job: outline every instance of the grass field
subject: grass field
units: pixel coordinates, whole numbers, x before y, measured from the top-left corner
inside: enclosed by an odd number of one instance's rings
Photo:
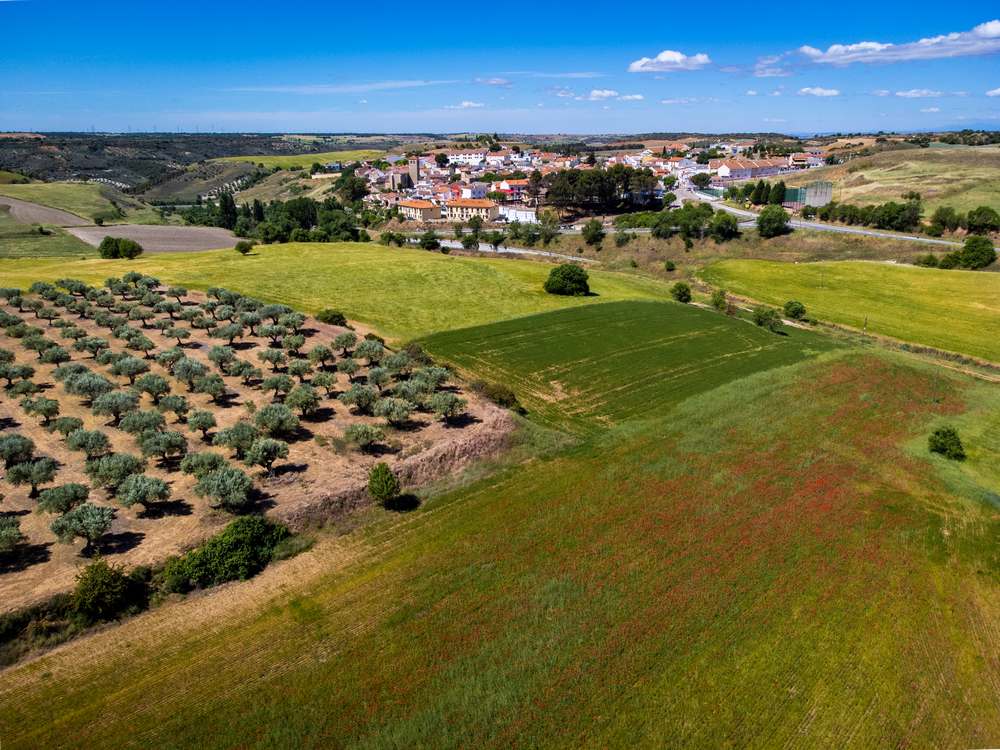
[[[269,168],[278,167],[282,169],[309,168],[313,163],[342,162],[351,162],[375,159],[384,154],[381,150],[351,150],[289,155],[259,155],[224,157],[212,160],[219,162],[250,162]]]
[[[55,183],[0,184],[0,194],[70,212],[90,222],[99,217],[107,223],[138,223],[149,224],[164,223],[157,212],[148,206],[107,186],[90,183]],[[121,216],[115,207],[116,203],[125,215]]]
[[[6,748],[56,747],[481,748],[531,747],[962,748],[990,746],[1000,733],[996,686],[999,682],[997,511],[947,489],[936,461],[905,447],[925,437],[930,425],[969,408],[981,416],[1000,407],[963,379],[893,357],[848,353],[752,376],[684,402],[655,424],[618,429],[567,452],[432,500],[408,515],[378,513],[376,522],[346,536],[327,536],[312,551],[267,570],[258,580],[158,609],[5,672],[0,683],[0,732]]]
[[[48,235],[39,234],[36,227],[18,222],[12,218],[5,206],[0,206],[0,259],[23,258],[72,257],[78,259],[82,257],[97,257],[96,249],[57,227],[47,227]]]
[[[831,180],[834,184],[834,199],[840,202],[867,204],[901,199],[903,193],[914,191],[921,193],[927,213],[944,204],[964,212],[984,204],[1000,210],[1000,146],[979,147],[911,149],[878,153],[873,156],[854,159],[843,164],[811,170],[786,178],[788,185],[800,185],[815,180]]]
[[[831,349],[830,339],[792,328],[782,337],[748,323],[694,307],[666,302],[620,302],[551,312],[434,335],[423,342],[429,351],[458,366],[469,378],[481,378],[511,386],[534,419],[556,427],[584,432],[635,419],[653,419],[685,398],[758,371],[797,362],[812,353]]]
[[[701,273],[706,281],[736,293],[778,306],[793,298],[804,303],[811,314],[819,318],[860,328],[867,322],[869,332],[1000,362],[1000,281],[1000,274],[986,272],[948,271],[886,264],[850,262],[797,264],[732,260],[710,265]]]
[[[532,261],[452,257],[414,249],[390,249],[376,244],[326,243],[259,246],[247,258],[230,251],[151,255],[130,262],[95,260],[73,262],[7,261],[0,263],[0,274],[6,286],[27,286],[34,281],[73,277],[93,283],[132,270],[154,275],[169,283],[181,284],[197,290],[220,285],[266,300],[280,302],[311,313],[324,308],[338,308],[353,319],[372,325],[385,335],[398,340],[560,308],[627,299],[667,299],[668,287],[661,282],[624,274],[591,270],[591,285],[596,297],[571,298],[548,295],[541,288],[552,266]]]

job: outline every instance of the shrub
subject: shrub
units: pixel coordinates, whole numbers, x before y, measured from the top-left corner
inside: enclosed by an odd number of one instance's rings
[[[773,332],[778,332],[781,328],[781,321],[780,316],[775,309],[763,306],[757,306],[753,312],[753,321],[757,326],[765,328]]]
[[[495,404],[504,408],[510,409],[518,413],[523,413],[524,411],[518,400],[516,393],[508,385],[482,380],[472,382],[470,387],[473,392],[491,401]]]
[[[385,398],[376,401],[373,412],[376,416],[385,418],[390,425],[399,425],[407,422],[413,409],[413,404],[404,399],[396,398]]]
[[[327,308],[322,310],[316,315],[316,319],[320,322],[325,324],[346,327],[348,322],[344,314],[340,311]]]
[[[139,256],[143,253],[143,249],[140,244],[132,240],[125,238],[118,238],[106,236],[99,245],[99,252],[102,258],[109,259],[132,259]]]
[[[786,302],[783,309],[786,317],[795,320],[802,320],[806,315],[806,308],[802,303],[791,299],[790,301]]]
[[[728,300],[726,291],[722,289],[714,290],[711,297],[711,304],[713,308],[723,313],[728,307]]]
[[[246,240],[239,240],[235,245],[235,250],[240,254],[244,256],[250,253],[253,247],[254,247],[254,243]]]
[[[199,587],[203,588],[233,580],[245,580],[262,570],[273,558],[275,548],[290,535],[286,527],[257,516],[249,516],[234,520],[219,534],[185,555],[169,559],[161,573],[161,588],[166,593],[182,593]]]
[[[582,236],[586,244],[593,246],[599,246],[602,242],[606,234],[602,224],[598,219],[592,218],[584,224],[582,231]]]
[[[692,298],[691,289],[689,285],[685,282],[679,281],[672,286],[670,292],[672,297],[677,301],[685,304],[690,302]]]
[[[142,598],[142,589],[124,571],[123,567],[110,565],[100,557],[78,572],[72,598],[73,610],[84,623],[89,624],[114,619],[133,607],[137,609],[136,602]]]
[[[928,447],[931,452],[940,454],[951,460],[963,461],[966,456],[962,442],[956,430],[951,427],[943,427],[934,430],[928,440]]]
[[[589,276],[586,270],[575,264],[560,264],[552,269],[543,287],[546,293],[567,296],[584,296],[590,294],[589,283]]]
[[[375,502],[384,505],[392,501],[399,494],[400,486],[398,479],[386,463],[378,462],[370,469],[368,479],[368,493]]]
[[[963,267],[975,270],[983,268],[995,262],[997,255],[992,242],[988,237],[977,235],[971,235],[965,238],[963,247],[959,254],[959,262]]]

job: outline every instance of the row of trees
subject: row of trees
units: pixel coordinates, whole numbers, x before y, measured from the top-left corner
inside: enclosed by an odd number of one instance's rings
[[[764,180],[760,180],[756,182],[751,181],[742,185],[727,187],[724,193],[725,199],[741,202],[749,202],[756,206],[765,205],[782,205],[786,197],[786,186],[783,180],[772,184]]]
[[[546,176],[544,180],[547,189],[545,202],[556,207],[598,212],[612,212],[649,204],[653,201],[658,179],[650,169],[637,169],[623,165],[617,164],[607,169],[598,168],[586,170],[562,170]]]

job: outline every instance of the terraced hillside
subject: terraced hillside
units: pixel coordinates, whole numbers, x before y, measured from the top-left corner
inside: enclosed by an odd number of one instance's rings
[[[792,363],[833,346],[831,340],[794,328],[779,336],[748,323],[694,307],[668,302],[619,302],[544,313],[488,325],[442,333],[423,340],[428,350],[458,366],[467,376],[510,385],[534,417],[549,425],[585,432],[630,420],[655,418],[683,399],[756,372]]]

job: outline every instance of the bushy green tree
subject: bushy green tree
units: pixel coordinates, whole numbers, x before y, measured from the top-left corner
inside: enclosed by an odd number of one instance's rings
[[[181,471],[186,474],[192,475],[199,479],[209,473],[220,470],[228,465],[226,460],[219,454],[209,451],[189,453],[182,460],[180,466]]]
[[[788,215],[781,206],[767,205],[758,216],[757,225],[759,235],[763,238],[772,238],[787,233],[789,219]]]
[[[72,609],[76,616],[87,625],[114,619],[134,605],[136,584],[125,572],[122,567],[110,565],[102,558],[98,558],[80,571],[77,576],[72,598]]]
[[[342,393],[337,397],[340,402],[350,407],[354,407],[359,413],[366,414],[370,413],[373,406],[378,397],[378,393],[376,389],[367,385],[361,385],[355,384],[345,392]]]
[[[775,309],[764,306],[757,306],[753,312],[753,321],[756,325],[776,333],[781,330],[781,317]]]
[[[72,450],[83,452],[89,461],[109,453],[111,447],[109,439],[104,433],[97,430],[92,431],[80,429],[67,435],[67,447]]]
[[[201,431],[203,440],[207,440],[209,431],[218,425],[214,416],[210,411],[200,410],[192,413],[188,419],[188,428],[192,431]]]
[[[34,498],[38,496],[38,489],[40,485],[49,483],[54,479],[57,468],[55,460],[48,457],[37,457],[11,466],[7,469],[6,480],[14,486],[29,485],[30,489],[29,497]]]
[[[250,494],[253,484],[251,478],[242,471],[233,467],[227,467],[206,474],[199,479],[194,488],[196,494],[207,499],[212,507],[221,507],[230,511],[239,511],[244,509],[251,503]]]
[[[115,499],[125,507],[129,507],[139,503],[148,509],[152,504],[168,500],[171,495],[170,486],[163,480],[142,474],[134,474],[127,477],[119,487]]]
[[[0,516],[0,555],[13,553],[20,544],[24,541],[25,537],[20,529],[20,518],[13,516],[6,516]]]
[[[237,459],[242,460],[246,452],[260,436],[259,430],[248,422],[240,421],[230,427],[219,431],[214,435],[213,445],[228,447],[233,451]]]
[[[254,421],[258,428],[269,435],[292,434],[299,426],[299,420],[287,405],[280,403],[272,403],[266,405],[257,411],[254,416]]]
[[[263,467],[270,476],[272,468],[275,461],[287,458],[289,451],[287,443],[283,441],[270,438],[261,438],[256,440],[246,454],[245,462],[251,466],[258,465]]]
[[[691,288],[686,282],[680,281],[674,284],[670,289],[671,295],[676,301],[683,303],[689,303],[692,298]]]
[[[344,437],[348,442],[354,444],[362,451],[366,451],[384,439],[384,432],[380,429],[371,425],[361,423],[351,425],[345,430]]]
[[[589,284],[589,276],[586,270],[575,264],[562,264],[552,269],[544,285],[544,290],[550,294],[569,296],[583,296],[590,293]]]
[[[133,474],[141,473],[145,467],[145,462],[141,459],[130,454],[112,453],[90,461],[86,464],[85,470],[93,486],[106,488],[111,494],[115,494],[118,488],[127,477]]]
[[[298,410],[303,417],[313,413],[317,410],[320,404],[321,400],[317,392],[311,385],[304,384],[296,387],[285,397],[284,404],[291,409]]]
[[[953,427],[945,426],[934,430],[928,440],[928,447],[931,452],[940,454],[949,459],[959,461],[965,460],[966,456],[962,442],[958,433]]]
[[[132,391],[111,391],[100,396],[94,400],[92,408],[93,413],[98,416],[111,416],[114,425],[118,425],[123,414],[138,409],[138,396]]]
[[[110,529],[116,514],[114,509],[85,502],[57,518],[49,525],[52,531],[62,543],[71,543],[75,538],[80,537],[85,538],[87,543],[82,553],[88,554],[93,544]]]
[[[806,307],[801,302],[794,300],[790,300],[784,304],[784,313],[786,317],[795,320],[802,320],[806,315]]]
[[[370,469],[368,479],[368,493],[374,501],[382,505],[389,503],[399,495],[400,489],[400,483],[395,475],[386,463],[378,462]]]
[[[69,483],[64,485],[47,489],[41,492],[38,499],[38,508],[43,511],[51,513],[63,514],[88,500],[89,494],[89,488],[85,485],[77,483]]]

